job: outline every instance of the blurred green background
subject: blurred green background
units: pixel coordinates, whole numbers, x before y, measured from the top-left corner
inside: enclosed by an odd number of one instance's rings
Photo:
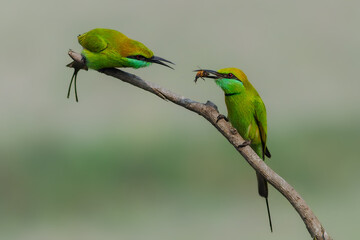
[[[66,1],[5,1],[0,11],[1,43],[0,122],[0,239],[7,239],[241,239],[310,239],[303,222],[287,201],[274,189],[270,188],[270,205],[273,219],[274,233],[269,232],[265,203],[257,194],[255,173],[229,143],[207,122],[195,114],[115,79],[93,71],[80,72],[78,79],[79,103],[65,98],[72,71],[64,66],[70,62],[67,50],[82,51],[75,36],[97,27],[112,28],[144,43],[157,55],[177,63],[175,71],[156,65],[146,69],[128,71],[192,99],[203,102],[210,100],[217,104],[221,112],[226,114],[222,91],[210,81],[194,83],[194,70],[199,67],[213,69],[237,67],[242,69],[262,96],[268,111],[268,144],[273,157],[268,164],[291,184],[302,195],[328,231],[336,239],[353,239],[358,236],[360,191],[358,185],[360,122],[359,102],[360,1],[190,1]]]

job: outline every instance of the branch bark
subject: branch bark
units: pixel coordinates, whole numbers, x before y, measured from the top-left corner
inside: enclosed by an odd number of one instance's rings
[[[198,114],[206,119],[228,140],[245,159],[255,170],[265,177],[267,181],[283,195],[291,204],[299,214],[312,238],[318,240],[330,240],[332,239],[325,230],[318,219],[302,197],[296,192],[294,188],[275,172],[254,152],[250,146],[240,148],[236,148],[245,141],[244,140],[230,123],[222,119],[218,121],[219,113],[215,104],[214,104],[209,101],[204,104],[192,100],[176,94],[153,83],[142,80],[140,77],[114,68],[100,69],[99,71],[105,74],[116,78],[152,93],[163,99],[174,103]],[[83,68],[85,64],[81,55],[70,50],[68,55],[77,63],[69,66],[72,67]]]

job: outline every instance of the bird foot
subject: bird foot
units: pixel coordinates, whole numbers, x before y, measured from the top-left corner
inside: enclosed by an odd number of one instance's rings
[[[244,141],[242,144],[241,144],[236,147],[238,148],[242,148],[250,145],[251,143],[251,141],[249,140]]]
[[[218,112],[219,112],[218,109],[218,107],[212,102],[208,100],[205,104],[206,105],[212,107]]]
[[[219,114],[216,121],[217,124],[219,120],[223,119],[227,122],[229,122],[228,118],[222,114]]]
[[[230,130],[230,131],[232,135],[236,135],[237,133],[237,131],[233,126]]]

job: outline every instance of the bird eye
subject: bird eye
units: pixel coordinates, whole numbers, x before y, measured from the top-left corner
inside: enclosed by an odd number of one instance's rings
[[[229,78],[233,78],[235,76],[231,73],[229,73],[228,76]]]
[[[136,58],[136,59],[141,60],[142,58],[142,56],[141,55],[137,55]]]

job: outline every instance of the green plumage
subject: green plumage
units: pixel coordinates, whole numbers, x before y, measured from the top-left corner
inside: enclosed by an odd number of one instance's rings
[[[217,71],[220,73],[227,74],[231,73],[236,76],[239,80],[233,79],[227,79],[225,78],[216,80],[216,84],[222,88],[225,93],[225,101],[228,112],[228,118],[232,124],[238,131],[243,138],[251,141],[251,146],[256,153],[263,159],[266,152],[270,156],[266,146],[267,134],[267,123],[265,106],[261,98],[256,90],[247,79],[246,75],[241,70],[233,68],[227,68]]]
[[[69,99],[72,84],[74,81],[76,102],[78,101],[76,84],[78,71],[81,69],[89,69],[99,70],[107,68],[123,68],[128,67],[136,69],[149,66],[153,63],[155,63],[174,69],[164,62],[173,64],[173,63],[165,59],[155,56],[152,51],[143,44],[135,40],[129,38],[123,34],[115,30],[98,28],[78,36],[78,40],[83,49],[81,53],[83,62],[81,63],[74,61],[66,66],[74,68],[74,73],[69,84],[68,97]]]
[[[270,153],[267,147],[267,123],[265,106],[261,98],[256,90],[248,80],[245,74],[240,69],[232,68],[225,68],[216,72],[211,70],[201,70],[202,72],[198,73],[197,77],[206,77],[215,79],[216,84],[225,92],[225,101],[228,112],[228,118],[231,123],[245,140],[250,141],[250,146],[257,154],[261,158],[265,161],[265,156],[271,157]],[[267,206],[271,231],[272,227],[270,213],[268,203],[268,186],[266,180],[257,172],[258,188],[259,195],[265,198]],[[212,77],[210,74],[216,75]]]
[[[82,54],[85,58],[87,67],[96,70],[104,68],[117,67],[126,67],[139,68],[149,66],[150,62],[127,58],[129,56],[135,56],[139,55],[145,58],[150,58],[154,56],[153,52],[140,42],[131,39],[116,30],[97,28],[78,36],[78,40],[83,49]]]

